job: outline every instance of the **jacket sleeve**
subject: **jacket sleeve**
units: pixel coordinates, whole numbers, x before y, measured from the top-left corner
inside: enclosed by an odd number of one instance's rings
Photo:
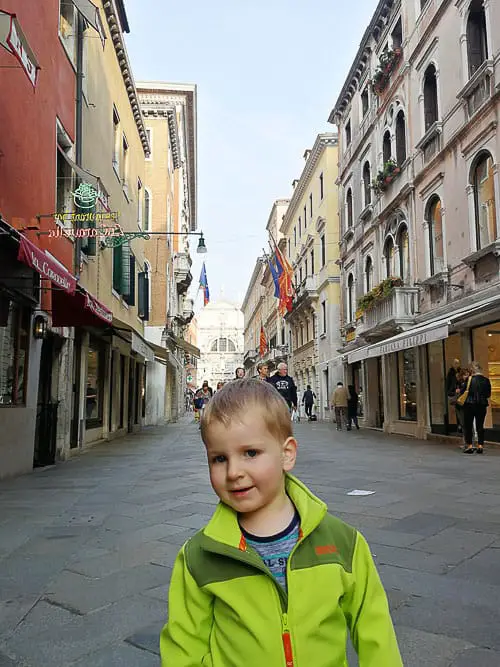
[[[298,405],[297,391],[297,387],[293,379],[292,378],[291,395],[291,400],[293,405],[296,406]]]
[[[403,667],[396,637],[390,614],[387,598],[371,555],[369,547],[363,536],[358,532],[353,560],[352,573],[352,585],[343,598],[342,606],[350,632],[353,645],[357,653],[360,667]]]
[[[203,659],[210,651],[210,637],[213,621],[213,599],[211,595],[199,588],[191,574],[187,565],[184,545],[177,557],[172,574],[169,591],[168,612],[168,621],[160,634],[160,645],[161,667],[200,667],[203,663]]]

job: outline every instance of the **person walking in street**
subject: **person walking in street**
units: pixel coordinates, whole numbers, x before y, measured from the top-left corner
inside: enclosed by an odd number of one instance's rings
[[[237,367],[235,373],[235,379],[243,379],[245,376],[245,369],[242,367]]]
[[[203,412],[207,404],[213,395],[213,389],[209,386],[208,381],[204,381],[201,388],[196,392],[195,397],[195,407],[199,414],[200,424]]]
[[[458,402],[458,398],[466,391],[468,380],[470,374],[468,368],[458,370],[456,377],[455,397],[449,397],[450,406],[454,406],[457,424],[457,432],[463,434],[464,444],[465,442],[464,415],[464,406]]]
[[[465,369],[461,369],[459,359],[454,359],[453,363],[448,371],[446,381],[446,390],[449,404],[456,407],[457,403],[457,396],[460,392],[460,382],[463,377]],[[457,416],[457,429],[459,433],[463,432],[463,423],[458,421],[458,413]]]
[[[221,501],[208,524],[185,543],[177,556],[169,586],[168,621],[160,635],[161,667],[177,667],[246,665],[253,667],[347,665],[346,637],[349,632],[361,667],[403,667],[386,595],[366,540],[357,530],[327,512],[327,505],[291,474],[296,462],[297,447],[287,406],[282,398],[265,382],[246,379],[227,384],[208,404],[202,419],[201,435],[206,448],[211,485]]]
[[[297,410],[297,387],[292,377],[288,375],[288,367],[286,363],[282,362],[278,364],[278,365],[276,374],[269,378],[268,382],[275,387],[275,388],[285,400],[291,413]]]
[[[307,385],[307,388],[303,395],[302,402],[305,408],[305,413],[307,417],[311,420],[314,401],[316,398],[316,394],[311,390],[311,385]]]
[[[349,385],[348,387],[349,399],[348,397],[347,418],[347,430],[352,430],[352,424],[354,424],[357,430],[359,430],[358,415],[358,404],[359,402],[358,395],[355,389],[354,385]]]
[[[484,423],[491,393],[491,384],[489,379],[483,375],[481,367],[478,362],[472,362],[471,367],[471,375],[467,382],[467,386],[459,401],[462,399],[464,410],[464,418],[465,444],[464,453],[470,454],[475,451],[479,454],[483,454],[484,448]],[[474,423],[477,433],[478,443],[476,451],[473,445],[473,431]]]
[[[347,425],[347,413],[349,394],[346,388],[344,387],[343,382],[339,381],[332,397],[331,403],[335,413],[336,426],[338,431],[342,430],[343,425]]]
[[[265,362],[260,362],[257,366],[257,376],[255,376],[255,379],[258,379],[264,381],[269,381],[269,367],[267,363]]]

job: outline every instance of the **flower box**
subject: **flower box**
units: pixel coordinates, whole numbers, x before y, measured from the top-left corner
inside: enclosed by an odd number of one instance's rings
[[[382,53],[380,59],[379,65],[375,71],[372,81],[372,87],[375,93],[379,96],[385,89],[390,79],[392,73],[401,59],[402,55],[402,48],[394,48],[396,49]]]

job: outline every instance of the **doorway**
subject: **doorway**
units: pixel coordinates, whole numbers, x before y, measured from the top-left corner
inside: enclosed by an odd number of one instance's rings
[[[59,401],[54,398],[55,391],[53,391],[54,385],[57,390],[58,380],[57,376],[59,364],[55,362],[62,345],[56,345],[55,336],[50,335],[43,341],[40,362],[39,382],[37,404],[33,467],[41,467],[54,464],[56,456],[57,416]]]
[[[378,407],[376,415],[376,428],[383,428],[384,422],[384,406],[383,383],[382,358],[377,356],[377,367],[378,389]]]

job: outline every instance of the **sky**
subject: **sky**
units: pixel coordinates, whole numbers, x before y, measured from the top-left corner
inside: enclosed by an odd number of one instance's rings
[[[203,305],[198,289],[201,264],[205,260],[211,301],[222,299],[239,303],[243,301],[257,258],[268,245],[265,227],[275,199],[292,197],[292,180],[300,177],[304,165],[303,152],[313,146],[317,134],[336,130],[327,120],[348,73],[364,32],[377,5],[377,0],[256,0],[169,1],[160,0],[124,0],[131,31],[126,41],[135,79],[198,84],[198,116],[198,229],[204,232],[208,253],[200,256],[195,253],[197,238],[192,239],[193,260],[191,296],[196,297],[196,310]]]

